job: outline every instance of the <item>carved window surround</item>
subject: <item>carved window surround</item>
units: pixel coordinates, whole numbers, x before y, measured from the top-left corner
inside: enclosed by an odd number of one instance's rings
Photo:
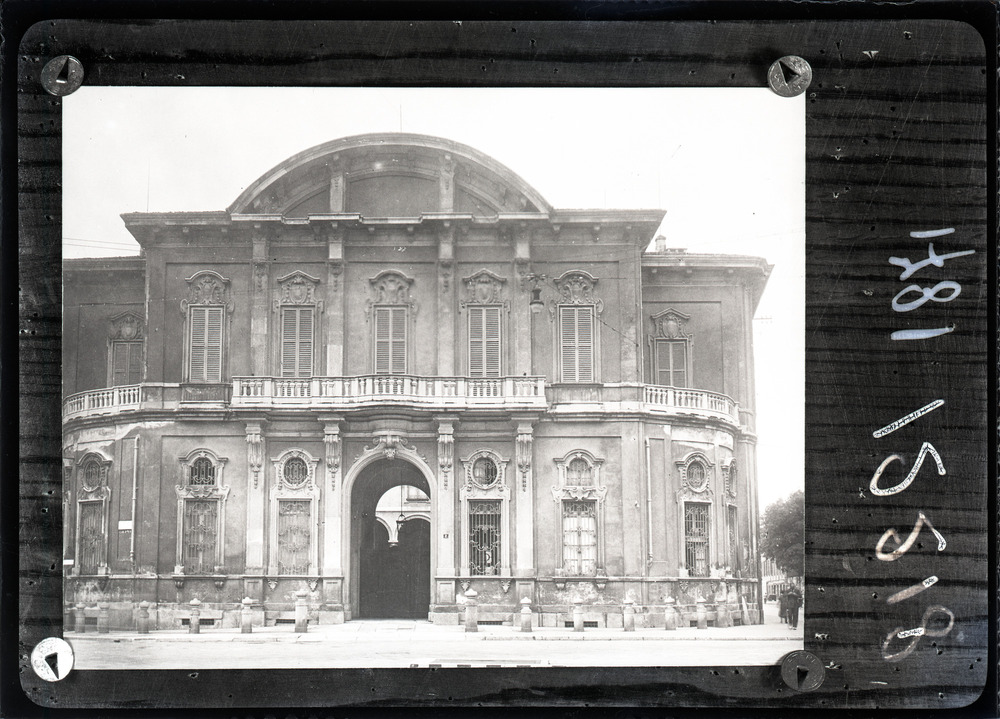
[[[647,337],[649,349],[649,375],[651,383],[658,383],[658,349],[670,342],[683,342],[684,348],[684,371],[687,378],[683,386],[692,387],[693,336],[686,326],[691,317],[670,307],[650,316],[652,331]]]
[[[279,501],[284,500],[308,500],[310,504],[310,517],[309,522],[310,538],[308,575],[318,573],[318,544],[319,528],[318,501],[320,494],[320,488],[316,478],[319,459],[300,449],[290,449],[271,459],[274,475],[269,497],[269,559],[268,576],[279,576],[278,557],[278,521]],[[304,462],[307,473],[303,481],[290,485],[285,476],[285,466],[291,459],[298,459]]]
[[[174,486],[177,499],[177,527],[175,575],[184,575],[184,526],[185,504],[188,500],[214,500],[218,502],[214,569],[215,573],[224,573],[225,529],[225,506],[230,489],[224,482],[224,467],[228,460],[205,448],[196,448],[186,455],[178,458],[181,469],[180,483]],[[190,481],[192,466],[200,459],[207,459],[212,463],[215,473],[215,480],[213,485],[192,485]]]
[[[376,357],[376,312],[380,309],[401,308],[405,309],[405,359],[406,371],[401,374],[413,373],[415,322],[419,306],[416,300],[412,297],[411,292],[414,280],[398,270],[383,270],[369,280],[371,296],[366,302],[366,310],[369,329],[367,333],[368,355],[371,358],[373,373],[377,373],[378,361]]]
[[[717,515],[715,497],[715,465],[703,451],[694,450],[675,462],[679,481],[675,494],[676,506],[675,522],[678,546],[686,549],[687,538],[685,532],[685,511],[686,503],[701,503],[707,507],[708,519],[708,554],[707,561],[710,569],[718,560],[719,545],[713,534],[721,521]],[[680,565],[681,574],[687,571],[683,560]]]
[[[108,562],[108,550],[109,516],[111,489],[108,485],[112,461],[100,452],[90,451],[83,455],[77,463],[76,467],[78,488],[76,506],[75,549],[75,560],[73,573],[78,576],[82,565],[81,544],[81,518],[83,505],[97,504],[101,523],[100,532],[103,539],[99,552],[97,574],[110,574]]]
[[[601,481],[601,471],[604,460],[595,456],[587,450],[577,449],[569,452],[562,457],[554,459],[557,470],[555,481],[551,489],[553,499],[557,506],[556,519],[553,523],[555,530],[555,540],[553,546],[557,553],[555,565],[561,572],[564,568],[563,563],[564,540],[563,533],[563,502],[574,500],[591,501],[595,503],[597,526],[597,554],[596,567],[599,574],[605,569],[605,511],[607,488]],[[585,484],[576,480],[576,474],[570,472],[570,464],[583,462],[586,467],[589,479]]]
[[[191,333],[191,309],[197,307],[222,307],[222,315],[220,345],[220,383],[225,382],[228,372],[228,342],[230,327],[235,306],[232,296],[231,280],[212,270],[201,270],[185,280],[188,286],[187,296],[180,301],[180,309],[185,318],[185,328],[183,366],[183,381],[205,381],[191,379]]]
[[[319,317],[324,311],[324,301],[318,297],[318,287],[320,280],[301,271],[296,270],[276,279],[278,287],[272,299],[272,310],[276,317],[274,325],[277,336],[272,349],[272,367],[276,368],[275,375],[282,374],[282,350],[285,341],[282,311],[285,307],[312,308],[311,346],[312,364],[309,376],[315,375],[321,365],[321,349],[324,345],[322,329],[324,324]]]
[[[558,314],[557,309],[559,305],[590,305],[594,307],[596,318],[603,314],[604,304],[603,300],[596,295],[596,290],[599,280],[586,271],[580,270],[570,270],[552,281],[558,296],[548,306],[550,319],[554,320]]]
[[[143,355],[145,334],[145,322],[143,317],[133,312],[124,312],[110,318],[111,326],[107,343],[107,386],[113,386],[117,384],[114,377],[115,371],[115,344],[124,343],[138,345],[141,361],[144,366],[144,359]],[[144,371],[144,367],[140,367],[140,382]],[[132,384],[132,382],[123,382],[122,384]]]
[[[461,511],[461,553],[460,576],[471,577],[470,562],[470,538],[469,534],[470,518],[470,501],[481,500],[499,500],[501,507],[500,530],[500,566],[498,575],[488,576],[511,576],[511,546],[513,537],[510,522],[510,490],[507,483],[506,468],[510,461],[491,449],[481,449],[474,452],[466,458],[460,460],[464,470],[464,480],[459,492]],[[475,480],[473,472],[476,462],[481,459],[489,459],[495,464],[497,472],[495,480],[485,486]]]

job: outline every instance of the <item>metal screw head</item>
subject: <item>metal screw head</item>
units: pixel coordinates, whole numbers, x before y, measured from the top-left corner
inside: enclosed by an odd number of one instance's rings
[[[84,77],[83,67],[79,60],[74,57],[66,55],[62,55],[54,58],[45,64],[41,71],[40,78],[41,85],[49,93],[56,96],[63,96],[73,93],[82,85]]]
[[[801,692],[807,692],[817,690],[825,680],[825,670],[821,660],[815,655],[807,651],[799,650],[791,652],[784,657],[781,664],[781,675],[785,684],[794,690]]]
[[[773,92],[782,97],[793,97],[803,93],[811,85],[812,75],[811,65],[802,58],[797,56],[784,56],[772,64],[768,71],[768,83]]]

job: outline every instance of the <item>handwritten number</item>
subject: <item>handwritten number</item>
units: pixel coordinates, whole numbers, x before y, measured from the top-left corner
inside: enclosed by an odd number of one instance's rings
[[[882,657],[887,661],[894,662],[902,660],[911,654],[916,648],[922,637],[944,637],[953,629],[955,616],[948,608],[938,605],[928,607],[922,618],[921,626],[910,630],[905,630],[901,627],[897,627],[888,634],[882,645]],[[936,614],[945,614],[948,618],[948,625],[943,629],[929,629],[928,625],[931,619]],[[913,637],[911,642],[901,651],[894,653],[888,651],[890,645],[896,638],[903,639]]]
[[[900,276],[899,280],[905,280],[921,269],[929,265],[943,268],[945,259],[946,260],[973,254],[976,250],[968,250],[939,255],[934,250],[933,243],[928,243],[928,258],[915,263],[911,262],[908,258],[889,257],[888,262],[904,269]]]
[[[923,512],[919,512],[917,522],[904,542],[900,542],[898,533],[892,528],[887,529],[876,545],[876,557],[883,561],[894,561],[899,558],[911,548],[924,525],[930,528],[938,541],[938,552],[942,551],[946,548],[947,543],[943,536],[936,530]],[[887,553],[883,552],[884,545],[891,539],[897,544],[897,548]]]
[[[919,308],[929,300],[940,303],[950,302],[959,296],[961,292],[961,285],[955,281],[948,280],[939,282],[932,287],[922,287],[915,284],[909,285],[898,293],[892,300],[892,308],[898,312],[908,312]],[[914,300],[900,302],[900,298],[911,292],[918,292],[922,295]],[[946,290],[952,292],[946,297],[939,297],[937,294]]]
[[[886,468],[894,461],[902,461],[901,456],[893,454],[887,457],[876,470],[870,482],[869,488],[872,494],[878,496],[886,496],[899,493],[906,489],[916,477],[927,454],[931,454],[935,461],[939,475],[945,475],[946,471],[940,456],[935,448],[928,442],[923,442],[914,464],[907,476],[898,484],[890,488],[882,489],[878,487],[878,482]]]

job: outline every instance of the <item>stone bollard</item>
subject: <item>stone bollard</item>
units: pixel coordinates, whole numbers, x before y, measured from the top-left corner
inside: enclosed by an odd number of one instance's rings
[[[466,599],[465,612],[465,632],[478,632],[478,608],[477,599],[478,593],[470,587],[464,594]]]
[[[252,633],[252,598],[247,597],[242,600],[242,606],[240,614],[241,628],[241,633]]]
[[[86,607],[84,603],[77,603],[75,606],[75,632],[82,634],[86,632],[86,620],[85,611]]]
[[[140,634],[149,634],[149,612],[148,610],[150,605],[148,601],[144,600],[138,604],[137,623],[137,632]]]
[[[697,629],[707,629],[707,613],[703,599],[699,597],[696,603],[696,609]]]
[[[521,605],[520,616],[520,632],[532,632],[532,613],[530,607],[530,599],[526,597],[520,601]]]
[[[623,621],[623,625],[624,631],[629,632],[635,631],[635,616],[634,601],[630,596],[624,600]]]
[[[584,631],[582,599],[574,599],[573,618],[573,632],[580,632]]]
[[[200,609],[201,603],[197,598],[193,598],[190,602],[189,633],[194,634],[200,634]]]
[[[97,621],[99,633],[109,633],[109,602],[98,602],[98,617]]]
[[[677,626],[677,619],[674,604],[675,599],[667,597],[664,615],[665,623],[665,630],[676,630]]]
[[[716,626],[725,628],[733,626],[728,604],[724,602],[716,604],[717,613]]]
[[[305,633],[308,629],[308,607],[306,601],[308,594],[307,590],[301,589],[295,592],[295,620],[294,631],[297,633]]]

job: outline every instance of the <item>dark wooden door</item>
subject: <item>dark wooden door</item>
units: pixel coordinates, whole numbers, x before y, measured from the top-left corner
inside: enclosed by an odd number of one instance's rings
[[[372,542],[361,548],[360,561],[359,613],[362,618],[427,618],[430,595],[430,539],[429,522],[413,519],[404,523],[399,532],[399,542],[395,545],[390,545],[386,531],[379,525],[372,531]]]

